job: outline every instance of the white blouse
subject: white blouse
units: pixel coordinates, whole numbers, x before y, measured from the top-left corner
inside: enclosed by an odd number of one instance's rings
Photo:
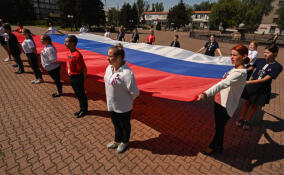
[[[57,52],[55,48],[51,45],[47,45],[41,52],[41,61],[43,68],[47,70],[48,71],[50,71],[59,67],[60,66],[60,62],[57,62]]]
[[[138,89],[134,75],[130,68],[125,64],[124,65],[120,67],[117,71],[118,72],[113,73],[113,66],[109,65],[106,69],[105,76],[104,75],[105,87],[106,95],[108,111],[113,111],[119,113],[124,113],[132,110],[133,106],[133,102],[136,97],[139,96],[139,89]]]
[[[258,52],[255,50],[249,50],[248,52],[248,56],[250,59],[251,60],[250,65],[253,65],[255,61],[257,56],[258,56]]]
[[[233,68],[233,69],[229,71],[226,75],[226,77],[216,84],[214,85],[206,91],[205,92],[208,97],[216,95],[215,96],[215,102],[218,103],[226,109],[229,116],[232,117],[234,113],[238,106],[241,95],[246,84],[247,73],[247,69],[237,69]],[[220,92],[220,94],[216,93]]]
[[[33,53],[33,48],[35,48],[34,42],[30,39],[25,39],[22,44],[22,47],[24,51],[26,54]]]

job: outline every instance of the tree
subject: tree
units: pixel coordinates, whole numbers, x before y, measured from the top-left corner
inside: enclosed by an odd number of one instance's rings
[[[108,23],[111,24],[115,24],[113,25],[118,26],[119,22],[118,19],[119,21],[119,14],[120,16],[119,12],[120,13],[117,9],[112,7],[112,8],[109,9],[107,13]]]
[[[254,32],[257,29],[261,22],[262,18],[264,15],[268,15],[269,13],[273,8],[271,4],[271,2],[274,0],[243,0],[242,3],[242,14],[243,22],[250,32]]]
[[[160,3],[156,2],[158,3],[152,3],[152,11],[155,12],[160,12],[164,11],[164,7],[162,2]]]
[[[77,25],[82,25],[80,24],[84,23],[90,26],[94,25],[98,26],[101,25],[105,25],[105,19],[104,4],[99,0],[77,0],[76,3],[76,8],[75,6],[76,15],[74,16],[75,22],[76,20]]]
[[[32,0],[1,0],[0,11],[0,19],[1,17],[4,21],[8,21],[10,23],[22,22],[35,19],[35,17],[33,9],[33,5],[31,1]]]
[[[168,15],[168,26],[172,26],[172,23],[174,28],[179,28],[188,24],[189,23],[189,19],[188,12],[185,5],[182,0],[181,0],[178,5],[175,6],[170,9]]]
[[[136,17],[136,14],[138,14],[136,4],[135,6],[134,4],[132,8],[129,3],[125,3],[122,7],[120,11],[119,24],[122,25],[127,28],[132,28],[136,26],[138,22],[138,15]]]
[[[136,5],[137,5],[138,17],[140,19],[143,12],[148,11],[150,7],[149,3],[147,1],[141,0],[137,0]]]
[[[284,5],[281,5],[277,12],[279,16],[277,23],[278,26],[280,30],[280,32],[281,34],[284,29]]]
[[[195,11],[210,11],[212,6],[213,6],[213,3],[212,3],[208,1],[204,1],[206,2],[202,2],[199,4],[195,4],[193,7]]]
[[[218,28],[220,24],[224,30],[229,27],[235,27],[239,25],[242,21],[242,4],[240,0],[219,0],[217,3],[212,6],[210,15],[209,16],[209,24],[210,28]]]

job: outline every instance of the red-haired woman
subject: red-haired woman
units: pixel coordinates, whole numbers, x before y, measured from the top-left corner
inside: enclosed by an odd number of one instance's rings
[[[209,155],[216,153],[222,153],[223,149],[223,142],[225,126],[227,122],[233,115],[238,106],[238,103],[246,83],[247,71],[244,66],[244,65],[249,63],[249,58],[247,58],[248,52],[248,48],[242,45],[237,45],[231,49],[231,60],[234,68],[229,71],[222,80],[198,96],[198,100],[203,100],[211,96],[215,96],[214,110],[215,114],[215,135],[209,146],[203,152],[204,154]]]

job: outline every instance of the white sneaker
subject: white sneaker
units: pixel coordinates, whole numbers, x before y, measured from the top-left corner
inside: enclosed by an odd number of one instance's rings
[[[118,148],[116,147],[120,144],[115,142],[116,141],[113,141],[107,144],[107,146],[108,149],[113,149]]]
[[[7,58],[3,60],[6,62],[10,61],[10,58]]]
[[[31,83],[34,84],[36,80],[37,82],[37,79],[36,79],[34,80],[32,80]]]
[[[43,82],[43,80],[41,79],[36,79],[34,83],[35,84],[39,84]]]
[[[120,143],[117,148],[117,153],[122,153],[127,149],[128,145],[128,143]]]

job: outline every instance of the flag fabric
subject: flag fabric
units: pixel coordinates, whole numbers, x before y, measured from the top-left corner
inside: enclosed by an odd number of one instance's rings
[[[108,64],[107,55],[109,47],[121,43],[125,50],[127,63],[134,73],[140,91],[151,95],[157,97],[183,101],[195,101],[198,95],[219,81],[233,66],[229,57],[212,57],[182,49],[168,46],[150,45],[143,43],[132,43],[117,41],[101,36],[86,33],[84,34],[76,34],[78,41],[77,47],[82,54],[88,70],[88,77],[96,77],[91,81],[99,81],[103,82],[104,73]],[[54,45],[57,49],[58,57],[59,61],[65,62],[67,50],[64,45],[64,42],[67,35],[50,35]],[[40,36],[35,36],[34,39],[37,46],[38,52],[43,48],[40,42]],[[22,36],[17,34],[18,40],[23,40]]]

